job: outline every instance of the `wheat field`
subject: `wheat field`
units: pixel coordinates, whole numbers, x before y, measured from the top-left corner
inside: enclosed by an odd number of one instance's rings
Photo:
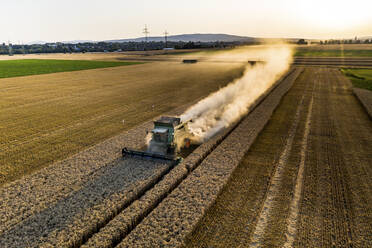
[[[242,64],[211,63],[201,63],[193,65],[186,65],[181,63],[159,62],[128,66],[32,76],[0,79],[0,185],[20,177],[95,144],[180,105],[194,101],[216,90],[242,74]]]

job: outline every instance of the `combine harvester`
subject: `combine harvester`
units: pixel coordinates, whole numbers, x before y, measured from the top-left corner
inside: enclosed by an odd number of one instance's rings
[[[183,63],[188,64],[193,64],[198,62],[198,60],[196,59],[185,59],[184,58]]]
[[[190,144],[190,140],[186,138],[187,130],[187,123],[191,121],[181,123],[181,118],[164,116],[154,122],[154,129],[151,130],[152,136],[150,141],[148,144],[147,151],[143,151],[133,150],[126,148],[122,148],[122,153],[123,157],[130,156],[136,156],[174,161],[178,163],[182,161],[182,157],[178,156],[180,149],[184,147],[189,148]]]

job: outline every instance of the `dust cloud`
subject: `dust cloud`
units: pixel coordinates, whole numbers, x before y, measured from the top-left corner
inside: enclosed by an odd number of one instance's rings
[[[247,65],[242,77],[233,81],[223,88],[218,91],[213,93],[188,109],[181,116],[182,122],[192,121],[187,124],[188,139],[193,143],[200,144],[212,137],[221,130],[228,127],[246,114],[251,104],[283,75],[289,68],[292,58],[292,50],[290,46],[284,45],[268,45],[238,49],[216,55],[209,58],[211,60],[247,61]],[[250,64],[248,61],[262,61],[262,63]]]

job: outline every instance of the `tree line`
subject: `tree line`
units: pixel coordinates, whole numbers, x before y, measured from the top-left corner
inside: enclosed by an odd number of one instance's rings
[[[183,42],[176,42],[168,41],[166,47],[165,42],[116,42],[99,42],[95,43],[91,42],[73,44],[71,43],[58,43],[34,44],[30,45],[10,44],[8,45],[4,43],[0,45],[0,54],[20,54],[55,53],[74,53],[97,52],[110,52],[133,51],[156,50],[161,50],[165,48],[182,49],[218,48],[224,48],[247,44],[242,42]]]

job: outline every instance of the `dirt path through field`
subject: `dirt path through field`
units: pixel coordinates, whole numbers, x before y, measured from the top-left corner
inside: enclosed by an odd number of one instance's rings
[[[337,69],[323,68],[306,68],[293,87],[285,97],[269,123],[251,148],[214,204],[188,239],[186,247],[278,247],[371,247],[372,217],[372,167],[372,127],[370,119],[361,105],[352,93],[350,82]],[[288,147],[295,123],[298,118],[298,123],[290,150]],[[302,101],[304,94],[303,108],[299,117],[296,113]],[[283,160],[283,154],[287,154],[287,159]],[[280,177],[276,177],[279,168]]]

